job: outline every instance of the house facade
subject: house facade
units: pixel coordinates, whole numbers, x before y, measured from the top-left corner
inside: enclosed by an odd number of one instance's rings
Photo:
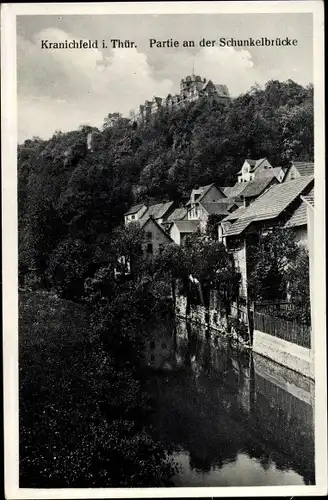
[[[256,160],[250,159],[246,159],[240,170],[237,175],[238,182],[248,182],[253,180],[256,174],[265,170],[274,168],[272,166],[266,158]]]
[[[181,245],[185,237],[194,233],[199,229],[199,220],[181,220],[179,221],[172,222],[169,231],[170,238],[178,245]]]
[[[157,222],[157,221],[150,217],[149,218],[141,219],[139,224],[145,233],[145,240],[143,244],[143,249],[144,255],[150,256],[155,256],[159,254],[162,250],[164,245],[168,244],[173,242],[171,238]]]
[[[136,222],[141,219],[147,210],[147,208],[146,204],[141,204],[135,205],[130,208],[124,215],[124,219],[125,225],[126,225],[131,222]]]
[[[151,217],[152,218],[157,221],[158,224],[162,224],[169,216],[174,210],[175,207],[174,202],[170,201],[169,202],[165,202],[152,205],[149,206],[144,214],[143,213],[143,218]]]
[[[192,190],[190,198],[187,204],[188,209],[187,220],[199,220],[201,216],[202,210],[201,203],[210,203],[217,202],[221,200],[226,200],[227,198],[223,191],[214,184],[209,185],[200,187]]]
[[[310,162],[293,162],[289,167],[286,172],[285,179],[284,177],[284,182],[288,182],[296,179],[303,176],[314,175],[314,163]]]
[[[313,176],[304,176],[304,177],[285,183],[280,183],[271,187],[242,212],[239,218],[234,221],[222,221],[220,235],[221,239],[233,256],[237,268],[241,274],[241,279],[240,296],[246,299],[248,298],[248,277],[251,272],[249,254],[251,248],[257,240],[261,232],[275,226],[296,228],[295,235],[296,240],[301,244],[307,244],[307,228],[302,212],[300,196],[309,194],[313,188],[314,182]]]

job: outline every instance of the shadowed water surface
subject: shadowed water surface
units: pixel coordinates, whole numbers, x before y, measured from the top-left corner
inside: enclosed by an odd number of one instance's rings
[[[150,386],[157,408],[148,425],[150,431],[154,437],[162,442],[168,451],[172,453],[179,467],[179,472],[174,478],[174,486],[203,486],[292,485],[315,484],[314,463],[313,396],[314,386],[312,381],[257,355],[233,347],[223,339],[206,339],[196,331],[180,327],[177,337],[165,338],[165,356],[162,360],[162,371],[151,377]],[[159,366],[160,350],[151,360]]]

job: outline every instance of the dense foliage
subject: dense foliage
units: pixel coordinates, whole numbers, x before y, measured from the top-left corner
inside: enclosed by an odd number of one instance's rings
[[[307,249],[303,246],[296,243],[294,234],[292,229],[282,229],[278,226],[272,230],[260,235],[258,242],[249,251],[251,273],[249,279],[249,290],[253,300],[274,302],[288,301],[285,308],[275,309],[270,306],[270,312],[277,316],[302,323],[310,324],[310,301],[309,278],[309,257]]]
[[[79,252],[86,252],[86,266],[80,270],[84,277],[92,275],[99,264],[99,249],[106,247],[112,230],[122,222],[123,213],[131,203],[142,200],[159,201],[170,199],[180,201],[188,197],[193,186],[215,182],[220,186],[234,184],[237,172],[246,157],[257,158],[266,156],[273,165],[287,165],[292,160],[313,160],[313,87],[304,88],[290,80],[286,82],[269,81],[263,90],[256,86],[227,105],[200,101],[175,112],[162,111],[148,124],[139,125],[121,117],[119,113],[111,113],[106,117],[102,131],[82,125],[78,130],[66,133],[56,132],[50,140],[33,138],[18,146],[18,175],[20,274],[21,280],[31,268],[45,287],[59,281],[51,276],[65,251],[71,260]],[[93,131],[93,152],[87,150],[87,133]]]
[[[123,285],[115,300],[103,309],[95,308],[91,319],[85,308],[46,292],[22,293],[20,298],[20,487],[133,487],[168,486],[176,467],[161,445],[152,439],[144,429],[144,420],[153,409],[149,396],[143,388],[143,376],[140,367],[143,346],[141,334],[155,300],[147,288],[132,284]]]

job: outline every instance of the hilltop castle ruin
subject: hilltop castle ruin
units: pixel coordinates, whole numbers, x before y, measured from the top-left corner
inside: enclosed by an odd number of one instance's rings
[[[228,102],[230,98],[229,92],[227,86],[222,84],[214,84],[211,80],[207,80],[199,76],[193,74],[180,80],[180,93],[172,96],[170,93],[166,98],[162,98],[154,96],[151,101],[146,100],[145,103],[140,105],[137,111],[131,113],[133,119],[140,123],[144,122],[157,113],[161,109],[165,108],[174,110],[183,106],[188,103],[197,101],[202,98],[205,98],[211,101],[222,102]]]

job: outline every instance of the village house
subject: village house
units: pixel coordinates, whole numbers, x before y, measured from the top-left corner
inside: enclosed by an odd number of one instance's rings
[[[272,186],[279,183],[279,182],[275,175],[259,175],[253,180],[246,183],[245,187],[240,193],[239,197],[242,201],[244,206],[248,206],[257,198]]]
[[[228,198],[239,206],[244,204],[240,196],[241,192],[246,188],[247,183],[238,183],[238,182],[233,186],[229,186],[221,188],[222,192],[223,191],[227,198]]]
[[[124,215],[124,219],[125,225],[126,225],[131,222],[135,222],[141,219],[141,218],[145,213],[147,210],[147,205],[143,203],[132,206]]]
[[[286,228],[293,228],[295,236],[295,240],[298,244],[303,245],[308,249],[309,247],[308,222],[308,208],[309,200],[311,200],[310,205],[312,208],[314,205],[314,187],[305,198],[301,194],[297,200],[298,204],[295,206],[295,210],[290,213],[290,216],[284,226]]]
[[[171,238],[177,245],[181,245],[185,237],[194,233],[199,229],[199,224],[200,224],[198,220],[179,220],[171,223],[169,230],[169,234]]]
[[[146,236],[145,242],[143,246],[144,253],[148,255],[154,255],[161,251],[164,244],[168,243],[172,243],[172,239],[162,226],[163,221],[174,211],[174,202],[165,202],[148,206],[144,203],[132,206],[124,215],[125,219],[125,225],[126,225],[132,222],[137,222],[144,231]]]
[[[189,201],[187,202],[186,207],[188,207],[188,220],[199,220],[201,212],[200,202],[207,203],[216,202],[227,199],[227,198],[223,191],[214,184],[209,185],[200,187],[192,190]]]
[[[143,244],[143,251],[145,255],[152,256],[158,255],[162,250],[164,245],[168,244],[173,242],[172,238],[165,231],[157,221],[151,216],[150,217],[146,217],[140,220],[140,225],[141,229],[145,232],[145,241]]]
[[[286,172],[284,182],[288,182],[288,181],[296,179],[302,176],[314,175],[314,163],[310,162],[293,162],[289,167]]]
[[[186,207],[179,207],[181,208],[176,208],[166,219],[162,221],[162,226],[165,230],[169,231],[171,224],[176,221],[182,220],[187,218],[187,211],[188,211]]]
[[[215,215],[218,222],[234,210],[235,210],[239,207],[229,199],[223,199],[217,202],[200,202],[199,205],[198,213],[199,227],[201,232],[205,232],[207,226],[208,220],[210,215]],[[185,219],[194,220],[190,218],[189,213],[194,208],[190,208]]]
[[[285,175],[285,170],[281,167],[273,167],[267,159],[268,158],[263,158],[256,160],[250,159],[246,159],[241,169],[237,174],[237,182],[239,183],[252,181],[257,176],[264,173],[270,169],[276,178],[277,177],[278,181],[281,183]]]
[[[158,224],[162,224],[173,211],[174,209],[174,204],[173,200],[168,202],[164,202],[152,205],[148,207],[147,211],[143,214],[143,218],[150,217],[152,217]]]
[[[308,195],[301,195],[301,200],[305,203],[307,210],[307,246],[309,254],[309,270],[310,292],[310,298],[311,318],[314,318],[314,289],[315,285],[314,278],[314,189],[312,189]],[[314,330],[312,327],[312,337],[311,341],[312,351],[312,355],[314,356],[315,349],[314,345]]]
[[[308,195],[311,191],[314,184],[314,180],[313,176],[303,176],[293,181],[280,183],[272,186],[245,209],[235,221],[222,221],[220,238],[229,250],[233,254],[236,266],[241,274],[241,282],[240,293],[241,297],[247,299],[248,293],[248,288],[247,284],[248,276],[251,271],[249,264],[248,254],[251,246],[258,241],[258,237],[261,231],[277,225],[284,226],[294,215],[300,204],[300,195]],[[301,229],[299,235],[295,238],[300,238]]]

